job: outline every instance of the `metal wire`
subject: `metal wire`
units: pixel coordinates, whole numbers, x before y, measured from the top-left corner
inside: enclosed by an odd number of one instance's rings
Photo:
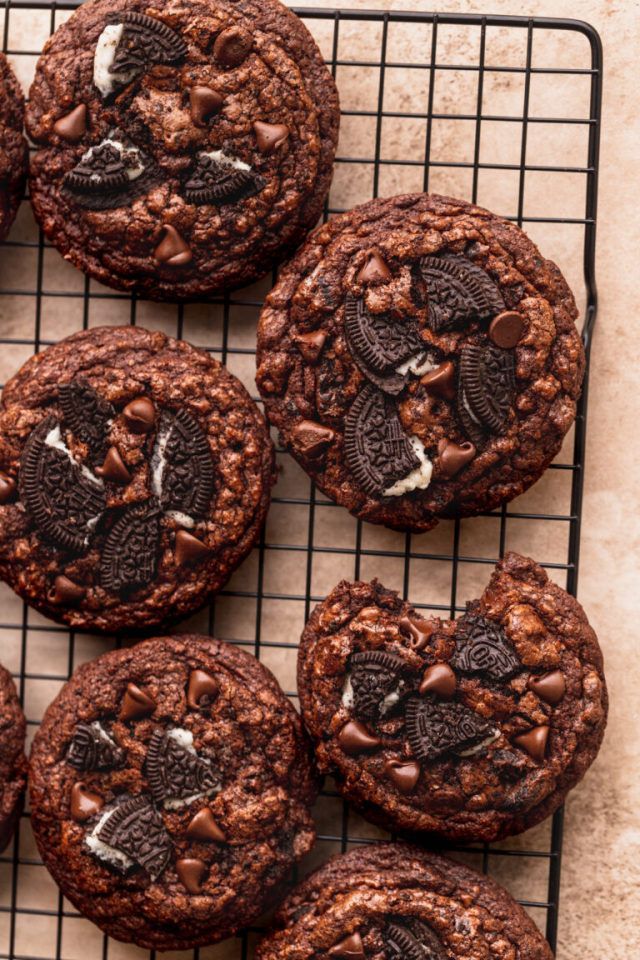
[[[300,9],[296,11],[312,30],[321,28],[328,65],[340,83],[340,70],[377,71],[377,88],[371,108],[343,109],[343,116],[373,122],[374,150],[338,156],[337,171],[355,164],[371,169],[371,195],[379,195],[383,170],[423,168],[422,187],[428,191],[432,171],[471,171],[470,200],[477,201],[481,176],[517,175],[518,184],[516,209],[497,211],[520,225],[575,226],[570,254],[583,262],[585,315],[583,334],[588,359],[597,306],[594,262],[602,82],[602,51],[598,34],[587,24],[572,20],[447,14]],[[465,608],[460,580],[467,571],[486,571],[507,548],[515,525],[524,523],[531,536],[550,530],[562,545],[553,554],[536,558],[575,595],[578,575],[588,382],[585,378],[569,461],[552,464],[551,483],[570,482],[567,508],[559,513],[523,509],[521,502],[484,515],[482,519],[440,525],[446,535],[392,536],[353,521],[319,494],[307,479],[296,473],[284,493],[276,489],[272,510],[307,512],[297,540],[272,534],[269,524],[251,558],[198,622],[200,628],[243,644],[273,667],[270,656],[277,653],[279,667],[290,675],[299,633],[283,626],[273,639],[273,612],[296,610],[294,621],[301,627],[313,604],[324,597],[315,577],[323,557],[351,565],[350,576],[370,576],[382,564],[392,564],[398,582],[387,582],[408,597],[422,579],[421,571],[447,571],[448,587],[415,606],[454,616]],[[85,278],[82,289],[52,286],[46,266],[49,247],[42,236],[14,238],[4,246],[34,259],[30,283],[0,278],[0,342],[6,350],[37,351],[53,341],[43,334],[43,305],[60,297],[83,303],[78,328],[93,325],[97,305],[126,310],[129,321],[153,326],[156,318],[142,313],[139,301],[97,286]],[[13,853],[0,858],[0,960],[31,960],[32,955],[21,949],[20,927],[39,918],[50,924],[38,960],[77,956],[66,947],[66,925],[79,917],[57,893],[55,905],[22,896],[32,869],[45,870],[29,842],[25,813]],[[519,861],[517,892],[521,903],[531,910],[555,950],[557,934],[563,823],[562,811],[555,815],[547,840],[523,847],[520,842],[457,848],[458,855],[471,858],[486,872],[495,872],[497,865]],[[29,683],[62,683],[74,671],[80,642],[74,633],[47,623],[23,607],[19,617],[0,612],[0,657],[17,637],[16,678],[23,699]],[[256,315],[262,300],[255,288],[212,299],[209,308],[215,333],[203,346],[235,369],[254,354],[252,346],[234,336],[240,310]],[[584,216],[562,216],[558,193],[558,215],[532,216],[525,207],[528,176],[543,172],[553,186],[554,176],[568,174],[583,177]],[[351,813],[328,784],[320,800],[334,813],[323,817],[317,847],[322,855],[382,836]],[[560,77],[583,78],[589,85],[589,107],[584,116],[538,116],[531,111],[532,83],[552,83]],[[527,156],[530,132],[541,124],[588,131],[586,147],[556,164],[531,163]],[[62,12],[76,8],[76,1],[5,0],[2,46],[16,64],[39,55],[39,50],[12,49],[11,17],[17,11],[49,12],[49,29],[52,33]],[[537,37],[560,32],[587,39],[583,65],[536,65],[534,57]],[[393,69],[419,72],[428,91],[426,110],[387,109],[387,78]],[[384,153],[388,121],[424,121],[424,158],[390,159]],[[435,110],[437,84],[453,71],[476,78],[475,113]],[[451,159],[437,152],[433,125],[440,121],[474,124],[472,159]],[[502,123],[510,137],[520,136],[519,162],[488,162],[482,159],[482,138],[486,123]],[[524,66],[487,62],[488,30],[514,31],[525,38]],[[431,36],[420,59],[404,62],[388,55],[395,28],[428,26]],[[492,108],[487,77],[518,77],[524,82],[521,111],[504,115]],[[342,32],[356,25],[374,28],[376,49],[368,59],[349,59]],[[442,28],[459,28],[478,53],[453,64],[440,56]],[[67,651],[65,669],[39,668],[36,655],[44,638]],[[281,562],[298,556],[301,575],[296,585],[284,591],[271,575]],[[25,299],[33,303],[33,319],[15,328],[9,325],[11,306]],[[190,307],[175,306],[172,333],[189,336]],[[241,609],[253,608],[253,623],[244,638],[237,635],[232,613]],[[465,546],[468,531],[475,535],[481,522],[491,525],[494,546],[484,550],[472,534],[470,549]],[[528,895],[536,864],[544,866],[546,896]],[[249,957],[253,934],[236,937],[236,952],[224,952],[224,957]],[[104,960],[109,960],[110,941],[103,936],[98,947]],[[351,544],[330,520],[333,515],[352,536]],[[329,199],[324,217],[344,209]],[[162,310],[157,323],[166,330],[169,314]],[[30,732],[37,726],[38,717],[28,716]],[[286,456],[280,451],[277,459],[290,470]]]

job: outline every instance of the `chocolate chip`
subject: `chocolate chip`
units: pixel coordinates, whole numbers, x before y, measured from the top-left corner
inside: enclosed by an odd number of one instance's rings
[[[546,749],[550,728],[546,724],[535,727],[523,734],[513,737],[513,743],[528,753],[535,761],[542,761],[545,756]]]
[[[358,273],[356,278],[358,282],[366,284],[387,281],[391,276],[391,272],[378,250],[373,250],[368,252],[367,257],[363,266]]]
[[[160,421],[154,454],[162,464],[160,479],[160,501],[164,510],[184,513],[191,517],[204,517],[208,514],[214,490],[214,467],[208,438],[199,423],[186,410],[182,409],[172,416],[164,411]],[[192,543],[191,557],[204,555],[196,548],[196,543]],[[185,542],[185,556],[189,553]]]
[[[375,719],[385,712],[385,698],[395,690],[401,690],[404,685],[402,674],[405,669],[405,662],[401,657],[384,650],[365,650],[353,654],[350,661],[350,677],[354,701],[354,713],[366,719]]]
[[[439,465],[440,473],[449,478],[454,476],[465,466],[474,459],[476,452],[476,447],[469,441],[459,444],[447,439],[442,439],[438,445]]]
[[[505,680],[521,669],[521,664],[506,636],[498,624],[482,616],[471,614],[467,614],[458,621],[456,631],[456,650],[451,662],[459,671],[471,673],[479,673],[492,680]]]
[[[445,361],[435,369],[422,376],[420,382],[429,395],[448,400],[454,400],[456,395],[455,366],[451,361]]]
[[[296,424],[292,432],[295,449],[303,456],[310,459],[314,459],[325,453],[327,447],[333,440],[335,436],[334,430],[319,423],[308,420],[302,420]]]
[[[460,753],[488,738],[494,732],[491,724],[478,714],[458,703],[444,703],[430,699],[411,698],[407,704],[406,723],[407,738],[415,758],[421,761],[432,760],[450,751]]]
[[[187,800],[197,795],[210,793],[218,787],[219,781],[210,762],[184,746],[167,730],[157,729],[152,736],[148,746],[144,769],[152,796],[156,803]]]
[[[133,683],[128,683],[123,699],[120,714],[120,719],[124,721],[138,720],[150,715],[156,710],[156,703],[154,699]]]
[[[209,87],[199,85],[191,88],[189,95],[191,115],[196,126],[201,127],[206,127],[210,119],[221,111],[224,100],[222,95]]]
[[[333,957],[343,958],[343,960],[363,960],[365,954],[360,933],[356,931],[343,939],[337,943],[328,950],[328,956]]]
[[[381,745],[381,741],[375,736],[371,735],[365,726],[358,721],[348,721],[338,735],[338,742],[342,750],[349,755],[356,755],[362,752],[373,750]]]
[[[313,364],[317,363],[325,343],[327,335],[323,330],[315,330],[307,333],[296,333],[293,338],[300,353],[307,363]]]
[[[48,599],[50,603],[56,606],[72,606],[81,602],[86,595],[87,591],[85,587],[74,582],[69,578],[63,575],[60,575],[55,578],[53,587],[48,594]]]
[[[465,325],[473,320],[492,316],[504,309],[505,305],[499,289],[485,272],[462,255],[446,254],[441,256],[427,256],[420,261],[419,270],[427,290],[428,326],[436,333]]]
[[[71,791],[70,806],[71,817],[79,822],[83,822],[93,817],[101,810],[104,805],[104,799],[100,795],[88,790],[82,782],[74,783]]]
[[[153,403],[148,397],[142,396],[133,400],[127,404],[122,412],[124,420],[129,430],[135,434],[145,434],[152,430],[156,419],[156,411]]]
[[[168,865],[172,854],[172,843],[159,814],[146,797],[141,795],[125,799],[115,807],[96,832],[97,839],[120,851],[146,871],[154,882],[160,877]],[[114,868],[124,873],[130,868],[113,861]]]
[[[285,143],[289,136],[289,128],[283,124],[272,124],[260,121],[255,121],[253,127],[256,137],[258,149],[261,153],[269,155]]]
[[[175,559],[176,565],[180,567],[196,565],[201,562],[212,553],[210,549],[200,540],[185,530],[178,530],[175,537]]]
[[[53,129],[56,134],[66,141],[71,143],[75,143],[79,142],[87,131],[87,109],[86,104],[78,104],[71,112],[57,120],[54,124]]]
[[[455,693],[457,684],[456,675],[449,665],[445,663],[435,663],[426,669],[419,690],[420,694],[430,693],[435,694],[444,699],[450,699]]]
[[[96,468],[96,474],[106,481],[121,484],[127,484],[131,482],[131,476],[117,448],[113,446],[109,448],[102,466]]]
[[[223,67],[232,68],[239,66],[247,57],[252,47],[253,41],[251,35],[240,26],[232,26],[222,31],[217,37],[214,43],[213,52],[215,60]]]
[[[187,700],[188,706],[192,709],[197,710],[210,705],[219,692],[219,685],[216,679],[206,672],[200,669],[195,669],[190,673],[187,691]]]
[[[202,860],[194,858],[183,858],[176,861],[176,871],[180,880],[189,893],[196,895],[201,894],[203,889],[202,882],[207,869],[206,865]]]
[[[352,405],[346,417],[344,446],[346,462],[358,485],[363,491],[373,496],[384,496],[386,490],[420,466],[420,462],[401,424],[395,403],[374,387],[367,385],[360,393]]]
[[[154,251],[154,258],[159,262],[172,267],[179,267],[187,265],[192,261],[193,257],[192,250],[174,226],[169,224],[164,224],[161,239]]]
[[[224,833],[217,824],[209,807],[204,807],[193,816],[187,828],[186,834],[189,839],[204,841],[213,841],[221,843],[226,842],[226,837]]]
[[[76,728],[66,754],[66,762],[77,770],[81,771],[94,770],[109,770],[119,766],[123,763],[125,756],[123,751],[97,721],[92,723],[79,723]]]
[[[398,624],[402,632],[409,637],[412,650],[419,651],[425,648],[435,629],[435,624],[423,619],[421,619],[414,615],[407,615],[399,619]]]
[[[161,513],[155,500],[128,507],[113,526],[107,537],[103,547],[100,568],[100,583],[103,588],[113,593],[126,594],[146,586],[154,579],[156,573],[160,540],[160,527]]]
[[[564,676],[560,670],[556,670],[539,677],[531,676],[528,683],[529,688],[542,700],[552,705],[559,703],[564,697],[566,690],[566,684]]]
[[[524,328],[524,322],[522,317],[517,311],[505,311],[497,315],[491,322],[488,331],[489,337],[496,346],[505,349],[510,349],[515,347],[519,341]]]
[[[384,771],[386,775],[395,785],[400,792],[405,795],[411,794],[417,785],[421,770],[419,764],[413,761],[407,761],[391,759],[385,763]]]
[[[14,479],[3,472],[0,472],[0,505],[3,505],[13,500],[15,497],[17,489],[17,485]]]

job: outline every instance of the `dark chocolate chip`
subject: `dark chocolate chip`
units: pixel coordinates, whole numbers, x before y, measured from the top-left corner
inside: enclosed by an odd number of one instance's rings
[[[455,400],[456,390],[455,365],[450,361],[445,361],[435,369],[422,376],[420,382],[429,395],[448,400]]]
[[[375,250],[368,251],[364,264],[358,273],[356,278],[358,282],[367,284],[387,281],[391,276],[391,272],[379,251]]]
[[[400,422],[396,407],[385,395],[368,384],[360,393],[347,414],[345,425],[345,454],[347,465],[363,491],[373,496],[384,496],[386,490],[420,466],[420,462]]]
[[[154,251],[154,258],[159,262],[171,267],[180,267],[188,265],[193,260],[193,254],[191,249],[184,239],[173,225],[169,224],[165,224],[162,229],[162,233],[160,241]]]
[[[454,672],[448,664],[444,663],[435,663],[427,668],[424,674],[419,689],[420,694],[430,693],[434,694],[443,699],[448,699],[452,698],[456,690],[457,680]]]
[[[429,621],[419,618],[414,615],[408,615],[401,618],[398,624],[402,632],[409,637],[412,650],[419,651],[425,648],[435,629],[435,625]]]
[[[187,691],[187,703],[190,708],[196,710],[209,706],[219,691],[219,685],[216,679],[206,672],[200,669],[195,669],[190,673]]]
[[[201,894],[203,889],[202,882],[207,869],[206,865],[202,860],[195,858],[183,858],[176,861],[176,871],[180,880],[189,893],[196,895]]]
[[[385,764],[384,770],[386,775],[403,795],[410,795],[416,787],[421,771],[419,764],[413,761],[407,761],[396,759],[390,759]]]
[[[319,423],[308,420],[302,420],[296,424],[292,432],[294,445],[297,451],[305,458],[314,459],[324,454],[328,446],[333,440],[335,436],[334,430]]]
[[[85,103],[78,105],[69,113],[59,118],[54,124],[53,129],[56,134],[66,141],[72,143],[78,143],[87,131],[87,108]]]
[[[539,677],[531,676],[528,682],[529,688],[541,699],[549,704],[554,705],[560,702],[564,697],[566,690],[566,682],[563,674],[559,669]]]
[[[348,294],[345,301],[345,335],[349,349],[362,373],[384,392],[394,395],[402,391],[407,379],[407,374],[398,374],[396,368],[406,361],[424,353],[424,345],[419,335],[417,324],[414,320],[399,320],[387,314],[370,314],[363,301]]]
[[[210,841],[222,843],[226,843],[226,836],[217,824],[209,807],[204,807],[193,816],[187,828],[186,834],[189,839],[204,841]]]
[[[208,516],[214,489],[214,469],[209,441],[200,424],[186,410],[181,409],[174,416],[164,412],[161,418],[154,456],[162,465],[157,493],[162,507],[167,511],[177,511],[196,518]],[[200,559],[205,555],[202,550],[207,550],[202,543],[189,535],[182,538],[181,555],[188,560]],[[178,535],[176,541],[176,553],[178,550]]]
[[[109,448],[102,466],[96,468],[96,474],[104,480],[119,484],[127,484],[131,482],[131,476],[117,448],[113,446]]]
[[[156,574],[160,541],[160,510],[155,500],[129,507],[115,523],[105,541],[102,553],[100,571],[100,582],[102,587],[110,592],[123,594],[144,587],[152,581]]]
[[[447,254],[440,256],[427,256],[420,261],[419,270],[427,289],[428,326],[436,333],[465,325],[473,320],[492,316],[504,309],[505,303],[498,288],[484,270],[471,263],[465,256]]]
[[[258,149],[261,153],[269,155],[285,143],[289,136],[289,128],[283,124],[272,124],[260,121],[255,121],[253,127],[256,137]]]
[[[221,111],[224,99],[221,94],[207,86],[198,85],[191,88],[189,95],[191,115],[196,126],[201,127],[206,127],[210,119]]]
[[[174,553],[176,565],[180,567],[193,566],[198,564],[211,555],[211,550],[200,540],[185,530],[180,530],[176,532],[175,541],[175,551]]]
[[[15,480],[4,472],[0,472],[0,505],[3,505],[15,499],[17,489],[17,485]]]
[[[153,799],[158,804],[168,801],[185,801],[195,796],[210,793],[218,787],[219,781],[210,763],[182,745],[168,730],[157,729],[150,740],[145,761],[145,772]]]
[[[90,723],[81,723],[76,726],[73,737],[69,745],[66,756],[66,762],[78,771],[99,770],[109,770],[120,766],[124,759],[124,753],[98,722]]]
[[[430,699],[411,698],[407,704],[406,723],[407,738],[415,758],[420,761],[432,760],[450,751],[460,753],[488,738],[494,731],[490,723],[473,711],[457,703],[444,703]]]
[[[535,760],[540,762],[544,760],[550,728],[546,725],[541,725],[535,727],[523,734],[513,737],[513,743],[525,751]]]
[[[250,52],[253,44],[252,36],[240,26],[234,25],[223,30],[217,37],[214,43],[213,52],[215,60],[223,67],[232,68],[239,66],[246,59]]]
[[[59,387],[59,399],[62,410],[64,426],[79,440],[88,445],[92,463],[99,463],[106,453],[107,447],[107,438],[111,422],[116,415],[113,406],[93,389],[88,382],[82,379],[76,379]]]
[[[405,662],[401,657],[384,650],[365,650],[352,655],[350,662],[350,677],[353,693],[354,711],[356,715],[368,719],[377,719],[384,711],[384,701],[387,695],[396,689],[401,692],[404,686],[402,675],[406,668]]]
[[[327,335],[323,330],[315,330],[307,333],[298,333],[294,334],[294,340],[299,351],[302,356],[307,363],[313,364],[317,363],[324,346]]]
[[[524,322],[522,317],[517,311],[504,311],[495,317],[490,324],[488,333],[489,337],[496,346],[505,349],[510,349],[515,347],[520,340],[524,327]]]
[[[188,48],[184,40],[169,26],[156,18],[137,12],[126,12],[119,19],[124,27],[110,70],[111,74],[126,73],[140,74],[154,64],[169,64],[181,59],[186,55]]]
[[[71,815],[77,822],[84,822],[90,819],[100,812],[104,804],[104,798],[98,794],[88,790],[82,782],[77,782],[72,786],[70,801],[70,809]]]
[[[132,433],[139,434],[145,434],[152,430],[156,419],[156,411],[153,403],[148,397],[142,396],[133,400],[126,405],[123,411],[123,417],[128,428]]]
[[[122,702],[120,714],[120,719],[126,722],[141,719],[149,716],[156,710],[156,702],[150,695],[132,683],[128,683]]]
[[[146,871],[154,882],[160,877],[169,864],[172,851],[171,839],[165,828],[160,815],[145,796],[135,796],[123,800],[115,807],[96,832],[98,840],[118,850]],[[122,873],[128,872],[129,867],[116,862],[112,865]]]
[[[358,721],[348,721],[338,734],[338,744],[345,753],[349,755],[356,755],[362,752],[374,750],[380,746],[381,742],[379,738],[369,733],[366,727]]]
[[[505,680],[521,669],[521,665],[512,646],[498,624],[479,615],[467,614],[458,621],[456,631],[456,650],[451,661],[454,667],[463,672],[470,673],[479,673],[492,680]]]
[[[357,930],[337,943],[328,950],[328,956],[333,957],[342,958],[342,960],[364,960],[365,956],[361,935]]]
[[[87,591],[86,587],[74,582],[69,578],[63,575],[60,575],[55,578],[53,587],[48,594],[48,599],[50,603],[56,606],[72,606],[78,604],[85,598]]]
[[[442,439],[438,445],[439,465],[440,473],[449,478],[454,476],[465,466],[473,460],[476,454],[476,447],[469,441],[459,444],[447,439]]]

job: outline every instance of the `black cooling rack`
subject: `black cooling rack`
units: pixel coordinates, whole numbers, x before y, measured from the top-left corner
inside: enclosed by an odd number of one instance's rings
[[[594,265],[603,50],[597,33],[587,23],[556,19],[301,8],[297,11],[318,39],[343,96],[343,129],[333,190],[324,215],[329,216],[361,200],[406,189],[444,190],[481,203],[488,190],[497,190],[493,208],[557,250],[563,268],[575,267],[572,279],[584,317],[583,335],[588,359],[597,309]],[[501,510],[476,519],[441,524],[437,531],[419,536],[393,534],[356,522],[320,495],[282,452],[277,455],[284,475],[276,489],[269,522],[258,547],[209,610],[189,624],[250,647],[291,688],[298,636],[311,607],[342,576],[379,576],[423,608],[455,615],[482,585],[497,557],[512,546],[533,554],[570,593],[577,589],[587,401],[586,380],[575,428],[560,456],[533,491]],[[33,226],[26,204],[10,239],[0,250],[0,341],[7,375],[32,353],[68,332],[107,321],[155,325],[206,347],[253,387],[253,331],[266,283],[213,301],[205,307],[155,307],[100,287],[65,267]],[[106,959],[129,956],[128,948],[111,942],[80,917],[50,884],[32,843],[25,813],[12,851],[0,858],[0,960],[75,960],[91,952]],[[124,639],[92,640],[51,624],[20,605],[7,591],[0,595],[0,658],[10,663],[25,702],[31,734],[45,705],[77,664]],[[551,823],[505,843],[471,847],[453,852],[506,882],[556,947],[564,814],[560,810]],[[0,4],[1,42],[26,84],[44,39],[78,3],[18,0]],[[328,786],[319,802],[319,837],[313,863],[354,844],[379,839],[380,833],[353,815]],[[194,952],[205,960],[250,956],[252,931],[221,947]],[[565,91],[579,88],[581,106],[565,105]],[[495,153],[487,159],[485,147],[493,141]],[[538,101],[553,107],[539,113]],[[510,107],[501,109],[506,90]],[[549,158],[550,143],[560,151]]]

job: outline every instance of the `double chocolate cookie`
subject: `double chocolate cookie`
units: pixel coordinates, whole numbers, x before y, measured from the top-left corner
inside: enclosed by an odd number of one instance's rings
[[[607,696],[600,647],[581,606],[532,561],[512,553],[499,563],[481,599],[468,604],[465,614],[455,622],[424,618],[380,583],[342,583],[315,609],[303,634],[298,663],[298,684],[304,721],[315,743],[320,771],[334,774],[339,791],[370,819],[390,829],[435,833],[455,841],[474,840],[491,841],[524,831],[554,812],[590,766],[602,742],[607,714]]]
[[[207,353],[161,333],[126,327],[93,329],[72,336],[30,359],[4,389],[0,411],[0,576],[29,603],[43,613],[75,628],[108,631],[143,629],[192,613],[222,586],[256,541],[268,507],[273,476],[273,451],[264,420],[242,385]]]
[[[490,510],[520,494],[540,476],[558,451],[575,415],[584,367],[584,352],[574,323],[577,313],[572,294],[559,271],[516,226],[480,208],[460,201],[421,194],[373,201],[338,217],[316,231],[280,276],[264,307],[259,328],[258,382],[270,421],[279,429],[283,442],[324,492],[360,518],[404,530],[428,531],[443,517],[470,515]]]
[[[24,791],[27,777],[27,762],[24,752],[26,722],[11,675],[5,668],[0,665],[0,852],[5,849],[10,840],[23,808]]]
[[[0,240],[5,238],[14,219],[23,194],[26,175],[28,154],[26,142],[22,134],[24,118],[24,100],[17,80],[4,54],[0,53]]]
[[[42,858],[67,898],[110,936],[160,950],[185,949],[222,940],[257,917],[273,897],[294,862],[309,850],[315,837],[309,807],[317,792],[308,743],[297,715],[270,672],[240,648],[208,638],[189,635],[145,641],[130,649],[113,651],[79,668],[47,711],[32,748],[30,784],[33,829]]]
[[[39,149],[31,169],[31,196],[35,213],[46,234],[68,260],[100,282],[154,299],[197,299],[253,281],[294,248],[317,221],[330,183],[339,123],[337,88],[315,43],[301,21],[276,0],[191,0],[179,5],[163,0],[150,5],[138,0],[90,0],[70,17],[47,44],[38,64],[27,113],[27,130]]]
[[[552,960],[551,950],[532,920],[502,887],[486,876],[450,859],[403,844],[381,844],[356,848],[345,855],[334,857],[295,889],[277,912],[273,931],[258,944],[256,960],[419,960],[498,960]]]

